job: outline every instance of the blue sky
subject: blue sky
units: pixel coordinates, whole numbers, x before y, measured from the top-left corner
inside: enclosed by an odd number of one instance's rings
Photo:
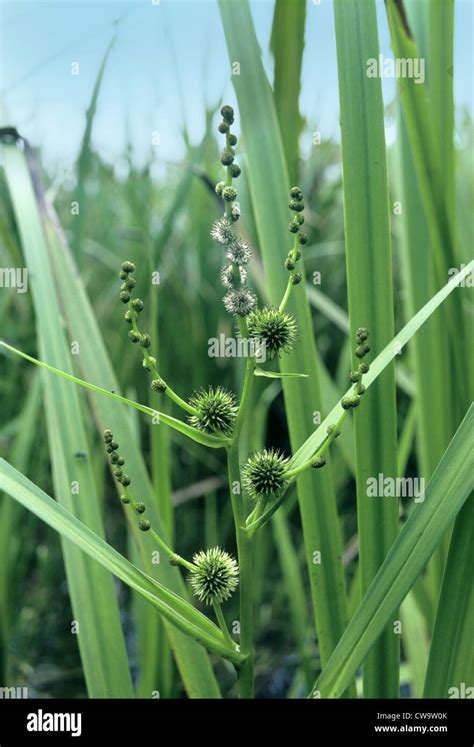
[[[110,162],[118,158],[129,135],[133,141],[137,159],[141,161],[149,147],[151,132],[158,131],[165,161],[178,159],[185,153],[180,132],[184,115],[193,140],[198,141],[204,132],[204,106],[223,99],[234,102],[226,47],[216,0],[161,0],[158,5],[149,0],[95,2],[9,0],[0,4],[2,42],[0,84],[8,121],[26,135],[34,145],[41,145],[44,158],[54,170],[67,171],[74,161],[83,135],[86,111],[103,54],[112,36],[115,21],[119,19],[116,43],[109,59],[94,125],[93,143]],[[319,6],[308,0],[306,39],[302,79],[301,108],[313,128],[315,123],[324,136],[338,137],[338,106],[336,57],[332,5],[331,0],[321,0]],[[456,4],[455,45],[455,97],[457,106],[473,107],[472,70],[473,3],[469,0],[459,0]],[[272,60],[268,51],[274,0],[255,0],[250,3],[268,74],[272,77]],[[383,4],[378,2],[380,49],[385,56],[392,56]],[[394,92],[393,81],[387,80],[383,82],[385,100],[388,104]],[[71,64],[79,62],[79,76],[71,76]]]

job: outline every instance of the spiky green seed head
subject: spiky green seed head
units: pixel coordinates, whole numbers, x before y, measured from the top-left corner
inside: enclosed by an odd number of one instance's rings
[[[224,306],[227,312],[233,315],[237,315],[242,317],[246,317],[256,308],[257,300],[255,293],[247,287],[241,287],[241,288],[229,290],[223,300]]]
[[[234,112],[233,108],[229,105],[224,105],[221,109],[221,115],[223,118],[226,123],[231,124],[234,122]]]
[[[225,201],[230,202],[234,201],[236,199],[237,195],[237,190],[232,186],[227,186],[223,188],[222,192],[222,196]]]
[[[140,342],[141,338],[141,337],[140,333],[139,333],[134,330],[130,330],[128,333],[128,336],[131,342],[135,344]]]
[[[145,333],[141,334],[139,342],[141,347],[145,348],[149,348],[151,345],[151,338],[149,334]]]
[[[137,501],[135,504],[135,510],[140,514],[144,513],[146,509],[146,507],[144,503],[140,501]]]
[[[249,458],[242,469],[243,483],[251,498],[256,499],[263,498],[276,498],[286,486],[285,473],[288,467],[289,460],[278,450],[271,448],[252,454]]]
[[[226,258],[232,263],[241,266],[248,264],[252,255],[251,247],[245,242],[237,238],[235,241],[227,245]]]
[[[301,283],[302,279],[302,277],[301,273],[297,272],[298,273],[294,273],[291,277],[291,281],[293,285],[297,285]]]
[[[230,134],[229,137],[229,144],[233,147],[235,147],[237,145],[238,139],[236,135],[234,134]]]
[[[220,157],[221,163],[225,166],[229,166],[233,163],[235,155],[233,151],[230,149],[224,149],[221,154],[221,159]]]
[[[151,528],[151,524],[149,520],[144,519],[140,519],[138,523],[139,529],[142,531],[147,531]]]
[[[130,261],[124,261],[121,266],[123,271],[127,274],[132,273],[135,271],[135,265]]]
[[[160,378],[152,380],[151,385],[151,389],[156,392],[160,393],[164,393],[165,392],[167,387],[166,386],[165,382]]]
[[[202,550],[193,556],[193,569],[190,574],[189,579],[193,593],[199,600],[207,605],[215,603],[221,604],[229,599],[238,585],[239,569],[236,561],[230,554],[218,547]]]
[[[135,311],[139,313],[143,310],[144,306],[143,300],[139,298],[135,298],[132,302],[132,306]]]
[[[326,463],[326,460],[324,456],[320,455],[320,456],[316,457],[311,466],[316,469],[318,469],[324,467]]]
[[[236,163],[232,163],[230,170],[231,176],[234,178],[238,178],[241,174],[241,170],[240,166]]]
[[[232,432],[237,412],[235,397],[232,393],[220,386],[214,387],[209,385],[208,389],[202,389],[194,394],[188,402],[197,410],[197,414],[189,416],[189,421],[191,425],[204,432],[218,435],[229,436]]]
[[[119,297],[123,304],[130,302],[130,292],[129,294],[128,290],[122,290],[120,293]]]
[[[260,340],[265,340],[267,358],[272,359],[278,356],[283,352],[289,352],[292,348],[296,340],[297,334],[297,327],[295,319],[291,314],[274,307],[264,307],[260,309],[256,309],[248,316],[247,321],[248,332],[250,337]]]

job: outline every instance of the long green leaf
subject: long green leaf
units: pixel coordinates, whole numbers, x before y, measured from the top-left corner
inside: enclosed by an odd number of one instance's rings
[[[465,686],[472,686],[474,681],[474,648],[473,644],[474,626],[474,585],[472,575],[472,562],[474,554],[474,496],[471,496],[457,517],[452,535],[437,612],[425,681],[424,698],[444,698],[453,696],[449,688],[462,688],[462,682]],[[471,453],[467,460],[472,472],[474,466]],[[471,430],[471,445],[473,434]]]
[[[79,623],[78,641],[88,692],[91,697],[132,697],[133,690],[117,600],[112,577],[67,542],[63,542],[63,551],[74,620]],[[58,305],[42,227],[31,180],[23,154],[16,145],[3,145],[3,154],[5,174],[26,261],[33,297],[40,354],[63,369],[71,370],[71,359]],[[43,376],[43,382],[54,487],[58,501],[99,535],[103,537],[102,519],[90,459],[76,459],[75,454],[89,450],[84,421],[84,413],[77,390],[73,390],[58,378]]]
[[[291,181],[297,181],[299,152],[298,147],[303,120],[299,111],[299,101],[301,82],[301,73],[304,44],[305,21],[306,13],[306,0],[276,0],[270,46],[275,60],[274,85],[274,98],[288,170]]]
[[[133,589],[137,591],[156,607],[160,614],[185,633],[194,637],[213,651],[238,663],[243,659],[236,649],[231,649],[220,629],[205,616],[181,597],[159,583],[134,566],[101,538],[4,460],[0,458],[0,486],[3,490],[68,540],[93,559],[93,565],[100,564]]]
[[[240,60],[241,73],[232,77],[237,97],[246,155],[246,168],[259,240],[271,302],[278,306],[288,281],[283,265],[292,241],[288,233],[288,197],[290,185],[272,92],[264,70],[248,1],[220,0],[220,8],[230,60]],[[344,575],[341,562],[342,548],[330,462],[326,470],[305,472],[298,479],[297,485],[312,599],[322,664],[327,661],[345,627],[347,619],[347,606]],[[296,379],[282,379],[291,444],[295,450],[314,426],[313,412],[322,406],[311,314],[303,283],[292,294],[288,307],[297,319],[300,332],[299,343],[291,354],[281,358],[280,367],[283,372],[302,371],[309,375],[308,381],[302,382]],[[318,564],[314,562],[314,551],[319,551],[324,561]]]
[[[472,489],[472,467],[470,458],[474,421],[474,405],[468,412],[436,469],[426,489],[423,502],[418,503],[397,538],[378,573],[362,600],[334,653],[313,688],[312,695],[318,694],[322,697],[340,697],[351,678],[382,632],[393,613],[410,590],[452,521],[461,510]],[[446,641],[446,646],[450,648],[451,642]]]
[[[370,330],[371,349],[379,350],[394,337],[394,325],[388,192],[384,129],[384,111],[380,79],[367,77],[366,62],[370,59],[379,59],[379,49],[375,0],[353,3],[335,0],[334,7],[339,85],[343,171],[344,218],[348,298],[351,337],[354,341],[357,328],[363,326]],[[354,415],[354,424],[361,594],[365,594],[398,533],[398,501],[373,500],[367,494],[367,479],[380,473],[393,478],[397,476],[397,429],[395,367],[391,362],[378,378],[360,409]],[[393,633],[392,620],[364,662],[363,675],[365,697],[398,697],[400,648],[399,637]],[[357,370],[358,360],[352,347],[352,369]]]
[[[408,342],[443,302],[463,281],[474,269],[474,261],[471,261],[465,268],[454,277],[426,303],[379,354],[371,364],[369,372],[364,375],[364,383],[367,389],[373,384],[386,367],[403,349]],[[312,457],[327,437],[327,427],[337,422],[344,412],[339,402],[331,411],[320,425],[303,444],[293,456],[291,463],[292,468],[300,466]],[[351,389],[347,389],[346,396],[350,393]]]

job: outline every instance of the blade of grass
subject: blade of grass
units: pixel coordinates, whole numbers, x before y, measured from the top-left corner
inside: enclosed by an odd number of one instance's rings
[[[69,543],[63,542],[63,552],[74,619],[79,623],[78,641],[89,697],[133,697],[133,690],[117,600],[111,576],[84,556]],[[40,354],[65,369],[71,369],[71,359],[62,324],[43,232],[32,184],[23,153],[14,145],[3,145],[3,153],[5,174],[31,282]],[[55,493],[58,501],[99,535],[103,537],[102,519],[89,458],[77,460],[74,454],[88,451],[83,408],[77,391],[67,386],[59,378],[44,376],[45,411],[47,422]],[[73,490],[76,485],[79,493]]]
[[[471,495],[456,519],[452,535],[441,591],[431,645],[423,697],[428,698],[446,698],[451,696],[450,688],[462,688],[462,684],[471,687],[474,680],[474,652],[473,641],[474,619],[474,585],[472,577],[472,561],[474,549],[474,496]],[[467,459],[472,475],[473,462],[471,453]],[[471,429],[471,444],[473,434]]]
[[[94,566],[101,565],[153,604],[159,612],[175,626],[188,635],[195,637],[214,652],[227,657],[237,663],[241,663],[242,656],[228,645],[221,630],[205,616],[184,599],[159,583],[134,566],[130,562],[74,516],[4,460],[0,458],[0,487],[13,498],[72,543],[91,558]]]
[[[340,104],[343,175],[344,215],[348,298],[351,339],[355,340],[357,327],[368,327],[372,349],[379,350],[391,340],[394,334],[392,267],[384,128],[384,110],[380,78],[367,77],[367,60],[379,58],[377,20],[374,0],[357,3],[335,0],[334,7]],[[398,533],[398,500],[373,499],[367,495],[367,480],[380,474],[394,478],[398,475],[395,369],[391,362],[364,400],[362,410],[354,413],[354,428],[361,593],[365,594]],[[364,662],[363,671],[364,697],[395,698],[399,695],[400,637],[394,633],[393,624],[398,614],[394,610],[394,616]],[[353,344],[351,359],[352,370],[357,370],[358,362]]]
[[[312,695],[318,693],[318,697],[339,697],[382,632],[391,616],[410,590],[450,524],[461,510],[472,489],[472,466],[469,459],[474,425],[474,406],[471,406],[435,471],[426,489],[424,502],[418,504],[403,527],[378,573],[362,600],[335,651],[313,688]],[[446,646],[450,651],[452,641],[445,641]]]
[[[418,606],[413,592],[410,592],[404,600],[401,606],[400,611],[402,626],[402,638],[405,655],[408,662],[410,671],[411,687],[410,696],[417,698],[421,698],[423,694],[423,687],[428,659],[429,645],[428,631],[424,617]]]
[[[278,305],[284,293],[287,279],[283,269],[289,247],[288,230],[288,208],[289,180],[272,93],[263,66],[248,1],[236,2],[221,0],[219,4],[230,60],[241,60],[241,74],[232,77],[238,101],[246,153],[246,167],[260,245],[272,304]],[[342,546],[329,460],[325,470],[306,472],[298,478],[298,495],[315,620],[322,663],[327,661],[346,625],[347,609],[345,582],[341,560]],[[281,371],[301,371],[310,375],[307,381],[284,379],[283,386],[291,443],[296,449],[313,427],[313,411],[321,406],[318,370],[310,310],[303,285],[290,298],[289,309],[297,317],[300,333],[299,343],[294,351],[280,360]],[[323,563],[313,563],[315,550],[321,552]]]
[[[290,180],[296,183],[298,175],[299,147],[299,136],[302,130],[303,120],[299,111],[300,80],[303,54],[306,10],[306,0],[293,0],[289,2],[285,0],[276,0],[270,45],[275,62],[274,81],[274,99]]]

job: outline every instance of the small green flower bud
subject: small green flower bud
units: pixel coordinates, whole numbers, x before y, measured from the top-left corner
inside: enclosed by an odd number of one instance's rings
[[[118,457],[117,460],[117,464],[121,466],[123,466],[125,463],[125,459],[122,457]]]
[[[112,464],[117,464],[119,460],[119,457],[117,453],[112,451],[110,456],[110,460]]]
[[[145,504],[143,502],[139,501],[138,500],[135,504],[135,510],[139,513],[141,514],[145,512],[146,508]]]
[[[352,383],[356,383],[359,382],[361,377],[359,372],[357,371],[351,371],[349,375],[349,378]]]
[[[136,285],[136,281],[134,277],[130,276],[128,276],[124,283],[127,289],[128,288],[130,290],[134,288]]]
[[[113,450],[111,446],[109,444],[106,449],[107,453],[112,454]]]
[[[128,261],[124,261],[122,264],[122,270],[127,273],[133,273],[135,270],[135,266],[132,262]]]
[[[129,330],[128,336],[132,343],[136,343],[140,342],[141,337],[140,333],[137,332],[133,330]]]
[[[238,140],[237,136],[234,134],[230,134],[229,137],[229,144],[233,147],[237,144]]]
[[[164,381],[160,378],[161,379],[156,379],[152,380],[151,385],[151,389],[156,392],[163,393],[166,391],[166,385]]]
[[[301,273],[294,273],[291,277],[291,281],[293,285],[297,285],[301,282],[302,278],[302,277]]]
[[[104,440],[106,443],[110,443],[113,439],[113,434],[111,430],[107,429],[106,431],[105,429],[103,436]]]
[[[143,366],[146,370],[151,371],[153,367],[155,367],[157,362],[156,358],[152,356],[148,356],[148,360],[144,359],[142,363]]]
[[[293,254],[295,261],[298,261],[301,257],[301,251],[298,249],[296,249],[293,253]]]
[[[227,122],[223,121],[219,124],[218,129],[218,130],[221,134],[225,134],[229,129],[229,125]]]
[[[299,227],[297,223],[292,221],[292,222],[289,223],[289,229],[290,233],[296,234],[299,230]]]
[[[221,109],[221,114],[225,122],[229,123],[227,124],[232,124],[234,121],[234,112],[233,108],[229,105],[224,105]]]
[[[147,531],[150,529],[151,525],[150,521],[145,519],[143,519],[138,522],[139,529],[142,531]]]
[[[313,461],[311,466],[316,469],[322,468],[326,463],[326,461],[325,457],[321,455],[322,456],[315,457],[317,458]]]
[[[224,181],[223,181],[216,183],[215,191],[218,196],[222,196],[222,193],[225,186],[226,186]]]
[[[241,173],[241,169],[240,167],[237,163],[233,163],[230,168],[230,172],[233,178],[237,178],[239,177]]]
[[[114,441],[113,440],[110,444],[111,449],[114,451],[118,450],[119,446],[118,442]]]
[[[121,270],[119,274],[120,279],[125,280],[128,276],[128,275],[125,271]]]
[[[299,187],[295,186],[290,189],[290,196],[295,199],[299,201],[303,200],[303,195],[302,191]]]
[[[349,397],[344,397],[341,401],[341,405],[344,410],[347,410],[351,408],[351,398]]]
[[[370,346],[365,343],[364,343],[360,345],[355,349],[355,356],[359,358],[363,358],[370,350]]]
[[[221,163],[225,166],[229,166],[233,163],[234,159],[234,154],[232,150],[228,149],[224,149],[221,154]]]
[[[222,191],[222,197],[223,197],[225,201],[230,202],[236,199],[237,195],[237,190],[232,186],[226,186]]]
[[[291,271],[295,269],[295,263],[292,258],[293,257],[288,257],[285,261],[285,268],[289,271]]]
[[[149,334],[145,333],[141,335],[140,340],[140,345],[144,348],[149,348],[151,345],[151,338]]]
[[[132,302],[132,306],[133,308],[136,312],[140,312],[144,309],[144,305],[143,301],[139,298],[135,298]]]
[[[338,437],[340,434],[340,430],[337,430],[336,432],[336,426],[332,424],[327,427],[327,432],[328,436],[332,436],[334,433],[334,439]]]
[[[120,300],[124,303],[128,303],[130,300],[130,293],[127,291],[129,290],[122,290],[120,293]]]
[[[129,504],[130,502],[130,500],[128,496],[124,494],[123,493],[120,497],[121,502],[124,504]]]
[[[304,204],[297,200],[293,199],[289,201],[288,205],[290,209],[296,212],[302,212],[304,209]]]
[[[363,327],[359,327],[356,332],[356,336],[358,340],[362,342],[368,339],[369,335],[367,328]]]
[[[361,396],[366,392],[366,388],[365,385],[361,384],[360,384],[357,389],[357,393],[360,397]]]
[[[364,362],[360,364],[359,365],[359,370],[361,374],[364,374],[368,372],[370,368],[369,364],[365,362]]]
[[[123,473],[123,471],[119,468],[118,468],[114,470],[113,473],[116,478],[118,478],[122,477]]]
[[[131,481],[130,477],[128,475],[124,474],[123,474],[120,479],[120,481],[122,484],[122,485],[126,487],[130,485]]]
[[[303,225],[304,221],[305,220],[303,215],[301,213],[297,213],[293,218],[294,222],[298,224],[299,226]]]
[[[131,310],[127,310],[124,316],[125,319],[127,323],[132,324],[132,317],[130,311]]]
[[[308,235],[304,233],[301,233],[299,237],[299,242],[302,246],[303,245],[307,244],[308,240]]]

